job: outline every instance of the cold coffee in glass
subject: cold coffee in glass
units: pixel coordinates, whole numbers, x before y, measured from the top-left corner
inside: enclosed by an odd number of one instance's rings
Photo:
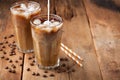
[[[37,64],[39,68],[48,69],[54,68],[58,66],[59,66],[59,54],[61,39],[63,30],[62,32],[62,25],[63,23],[61,17],[57,16],[59,15],[50,14],[49,18],[50,18],[48,22],[48,17],[47,15],[43,15],[37,16],[33,18],[32,18],[30,23],[31,23],[32,36],[34,45],[34,50],[36,61]]]
[[[30,25],[30,21],[31,17],[35,16],[39,14],[40,14],[41,8],[40,9],[40,4],[36,2],[32,1],[20,1],[22,2],[18,2],[12,5],[11,9],[10,7],[12,18],[12,19],[15,31],[17,39],[17,46],[19,50],[20,51],[24,53],[34,52],[33,51],[33,43],[32,38]]]

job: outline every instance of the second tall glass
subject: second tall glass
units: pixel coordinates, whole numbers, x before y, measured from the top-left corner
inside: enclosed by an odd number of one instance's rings
[[[35,16],[36,15],[40,14],[41,8],[40,9],[40,4],[36,2],[32,1],[20,1],[22,2],[18,2],[13,5],[10,9],[11,11],[13,24],[14,26],[17,39],[17,45],[19,49],[19,51],[23,52],[24,53],[28,53],[33,51],[33,43],[32,38],[30,25],[30,21],[31,17]]]

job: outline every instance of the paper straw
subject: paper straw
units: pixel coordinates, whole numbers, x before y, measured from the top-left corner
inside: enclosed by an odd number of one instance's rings
[[[74,61],[81,67],[83,67],[83,65],[74,57],[69,53],[62,47],[60,47],[62,51],[64,51],[66,55],[67,55]]]
[[[78,59],[83,60],[83,59],[70,49],[62,43],[61,42],[61,46],[67,50],[73,55],[78,58]]]

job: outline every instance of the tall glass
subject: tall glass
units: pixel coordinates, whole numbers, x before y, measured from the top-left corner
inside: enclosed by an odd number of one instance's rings
[[[39,14],[40,14],[41,8],[40,9],[40,4],[36,2],[32,1],[20,1],[22,2],[18,2],[12,5],[11,9],[10,7],[12,18],[13,24],[14,26],[17,39],[17,45],[20,52],[26,53],[33,52],[33,43],[32,38],[30,25],[30,21],[31,17],[35,16]]]
[[[59,53],[61,40],[62,34],[62,25],[63,23],[61,17],[57,16],[58,15],[51,14],[50,17],[50,21],[51,22],[47,21],[48,16],[46,15],[37,16],[33,18],[32,17],[31,24],[32,35],[34,46],[34,51],[36,59],[36,62],[39,68],[48,69],[54,68],[58,66],[59,66]]]

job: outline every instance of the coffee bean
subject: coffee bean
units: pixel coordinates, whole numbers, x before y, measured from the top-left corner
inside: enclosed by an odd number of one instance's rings
[[[3,49],[0,49],[0,51],[3,51]]]
[[[65,61],[68,61],[68,58],[64,58]]]
[[[37,72],[36,76],[40,76],[39,72],[38,74]]]
[[[23,64],[20,64],[20,66],[23,66]]]
[[[32,75],[36,75],[35,71],[34,73],[33,71]]]
[[[4,59],[7,60],[9,60],[9,58]]]
[[[34,64],[32,63],[29,64],[32,66],[34,66]]]
[[[4,38],[5,39],[7,39],[6,35]]]
[[[19,59],[20,60],[24,59],[20,56]]]
[[[28,60],[31,60],[33,58],[29,57]]]
[[[5,44],[8,44],[8,41],[6,41]]]
[[[11,38],[15,36],[12,34],[8,37]]]
[[[4,46],[2,46],[2,48],[7,48]]]
[[[5,69],[9,69],[8,65],[6,68],[5,66]]]
[[[55,75],[54,74],[50,74],[50,77],[54,77]]]
[[[15,43],[15,41],[11,42],[14,43]]]
[[[47,69],[46,71],[45,69],[44,73],[48,73]]]
[[[31,61],[34,63],[35,63],[35,60]]]
[[[12,73],[16,73],[16,71],[14,70],[12,70]]]
[[[16,68],[15,64],[13,67],[14,68]]]
[[[30,71],[30,68],[27,68],[27,71]]]
[[[43,75],[44,79],[45,78],[49,77],[47,75]]]
[[[72,69],[72,72],[75,72],[75,69]]]
[[[0,42],[0,45],[3,45],[3,42]]]
[[[1,55],[1,59],[4,59],[6,57],[2,56]]]
[[[12,63],[12,60],[10,60],[9,63]]]
[[[3,53],[3,54],[7,54],[4,50]]]
[[[18,60],[14,61],[17,63],[18,63]]]
[[[65,67],[67,65],[64,63],[60,66]]]
[[[9,56],[13,56],[14,55],[10,53]]]
[[[60,58],[60,61],[64,61],[64,58]]]
[[[11,68],[10,70],[9,68],[9,72],[12,72]]]
[[[33,58],[35,58],[34,54],[32,57]]]

